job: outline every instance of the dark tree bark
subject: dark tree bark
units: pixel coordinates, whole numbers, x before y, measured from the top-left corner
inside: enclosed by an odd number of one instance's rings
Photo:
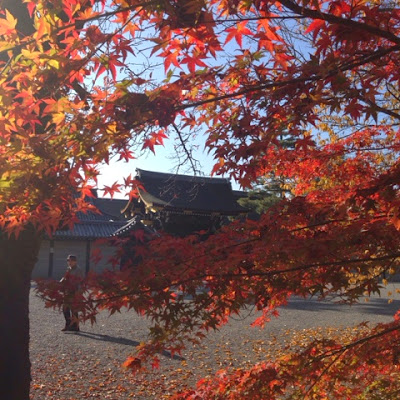
[[[4,233],[0,233],[0,398],[6,400],[29,400],[29,395],[31,376],[31,366],[29,356],[29,298],[31,275],[34,266],[36,262],[40,244],[40,238],[33,228],[28,228],[20,234],[17,239],[7,237]]]

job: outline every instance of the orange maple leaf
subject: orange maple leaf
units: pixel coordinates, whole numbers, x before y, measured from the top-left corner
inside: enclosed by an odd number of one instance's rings
[[[16,33],[16,29],[17,19],[13,17],[13,16],[7,9],[6,12],[6,18],[4,19],[0,19],[0,35],[7,35],[5,36],[11,35],[14,33]]]
[[[130,356],[126,359],[126,361],[121,365],[125,368],[131,369],[133,373],[135,373],[141,369],[141,361],[139,358]]]
[[[227,30],[228,34],[226,38],[225,43],[226,44],[234,38],[240,47],[242,48],[242,39],[243,35],[249,35],[253,36],[254,34],[253,32],[249,30],[246,26],[247,25],[247,21],[243,21],[239,23],[238,22],[237,27],[228,28]]]

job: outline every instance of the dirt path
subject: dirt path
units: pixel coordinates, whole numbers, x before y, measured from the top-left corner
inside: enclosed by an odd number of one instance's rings
[[[62,314],[56,311],[44,308],[44,303],[34,295],[32,289],[30,304],[32,381],[31,400],[76,400],[97,398],[117,400],[132,399],[149,400],[168,399],[171,393],[180,388],[194,385],[197,380],[222,368],[230,367],[234,368],[249,365],[273,357],[294,337],[305,341],[313,328],[313,334],[330,327],[335,330],[364,321],[372,323],[390,321],[395,311],[400,309],[400,295],[395,292],[400,288],[400,284],[390,284],[380,297],[376,296],[366,302],[350,307],[326,302],[306,301],[299,299],[292,300],[289,305],[280,311],[280,318],[272,320],[264,329],[249,327],[255,316],[247,311],[239,318],[234,318],[218,332],[211,333],[205,340],[202,346],[189,349],[179,358],[172,359],[166,356],[161,356],[161,368],[155,372],[133,377],[129,372],[122,369],[121,365],[139,343],[146,340],[148,322],[133,312],[124,312],[110,317],[105,313],[100,314],[96,326],[82,325],[80,333],[64,333],[60,331],[64,323]],[[393,293],[392,302],[388,305],[388,290]]]

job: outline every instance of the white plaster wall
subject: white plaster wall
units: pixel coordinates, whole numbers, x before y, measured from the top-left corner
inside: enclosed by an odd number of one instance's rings
[[[54,242],[53,252],[53,271],[52,278],[59,280],[64,274],[67,267],[66,259],[69,254],[77,255],[79,267],[84,271],[86,270],[87,256],[87,241],[71,240],[59,240]],[[114,256],[115,248],[104,244],[103,242],[92,242],[90,244],[91,255],[89,261],[90,270],[99,273],[106,269],[112,269],[112,264],[109,259]],[[38,260],[33,271],[32,278],[48,278],[49,263],[50,245],[50,240],[43,240],[39,253]],[[101,253],[101,259],[96,263],[93,255],[97,255]]]

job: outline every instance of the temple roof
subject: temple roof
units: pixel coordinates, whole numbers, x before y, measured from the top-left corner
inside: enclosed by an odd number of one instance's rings
[[[67,229],[63,230],[57,230],[54,235],[55,238],[60,239],[94,239],[107,238],[113,236],[116,231],[120,229],[125,225],[126,225],[126,221],[94,221],[90,222],[84,221],[80,221],[75,224],[72,230]]]
[[[150,209],[180,212],[190,212],[202,214],[210,214],[217,213],[223,215],[237,215],[248,211],[238,204],[230,183],[228,179],[197,176],[192,176],[146,171],[138,168],[136,179],[142,183],[144,189],[139,189],[140,200]]]
[[[114,232],[113,232],[112,236],[118,237],[119,236],[123,236],[128,233],[135,230],[143,230],[145,234],[154,235],[155,231],[143,224],[138,217],[139,216],[134,216],[134,217],[121,227]]]
[[[114,233],[126,225],[128,221],[122,213],[122,211],[126,206],[127,200],[104,198],[97,197],[97,193],[94,193],[95,197],[86,199],[96,207],[99,212],[89,212],[85,213],[81,212],[77,213],[78,221],[74,225],[73,229],[68,229],[66,228],[58,230],[53,234],[56,239],[92,239],[107,238],[113,236]]]

